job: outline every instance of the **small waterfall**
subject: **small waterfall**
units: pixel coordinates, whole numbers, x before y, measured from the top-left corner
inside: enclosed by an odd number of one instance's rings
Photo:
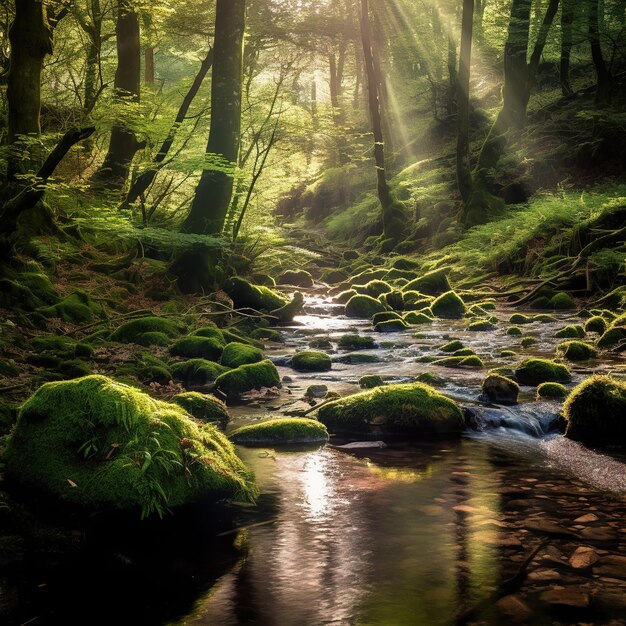
[[[520,434],[536,438],[541,438],[554,431],[554,424],[559,416],[555,403],[541,402],[532,403],[507,406],[494,406],[472,407],[476,428],[480,431],[505,431],[511,435]]]

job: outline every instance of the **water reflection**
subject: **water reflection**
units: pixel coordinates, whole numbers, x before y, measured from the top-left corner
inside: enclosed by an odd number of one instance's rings
[[[370,452],[369,458],[360,458],[329,449],[299,454],[277,452],[274,459],[246,450],[246,461],[256,469],[263,491],[274,496],[274,524],[250,527],[247,533],[248,554],[238,567],[220,579],[212,591],[199,601],[196,612],[177,624],[236,624],[249,623],[290,625],[345,624],[441,625],[450,623],[459,607],[482,597],[498,584],[497,545],[493,538],[498,531],[484,522],[498,518],[499,502],[494,487],[498,480],[484,447],[473,445],[471,462],[461,444],[443,449],[437,447]]]

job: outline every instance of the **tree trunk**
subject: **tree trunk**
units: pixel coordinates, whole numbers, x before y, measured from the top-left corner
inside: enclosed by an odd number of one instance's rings
[[[610,72],[607,68],[605,62],[601,44],[599,28],[599,0],[590,0],[589,15],[589,39],[591,48],[591,52],[597,78],[597,86],[595,100],[596,107],[604,107],[611,104],[612,94],[612,77]]]
[[[150,187],[173,144],[177,132],[180,126],[184,121],[191,105],[201,86],[213,62],[213,49],[210,49],[207,55],[203,61],[197,74],[189,90],[183,100],[180,106],[174,122],[153,161],[152,166],[140,175],[133,183],[122,205],[122,209],[131,205]]]
[[[219,168],[205,169],[198,184],[189,214],[183,226],[185,231],[201,234],[217,234],[221,233],[232,195],[233,185],[233,173],[232,169],[237,161],[240,140],[242,89],[243,42],[245,27],[246,0],[217,0],[214,48],[214,61],[212,73],[211,100],[211,124],[208,143],[206,151],[208,155],[217,155],[230,164],[230,168]]]
[[[132,6],[130,0],[119,0],[116,28],[117,66],[114,83],[115,95],[119,102],[138,102],[140,95],[141,65],[140,31],[138,17]],[[126,182],[132,161],[139,147],[136,137],[122,120],[113,126],[108,151],[101,168],[96,173],[93,180],[97,183],[102,184],[111,189],[121,189]]]
[[[575,11],[574,0],[562,0],[561,29],[561,45],[560,68],[560,81],[563,96],[569,96],[573,94],[570,78],[570,68],[571,52],[573,44],[573,33],[572,33]]]
[[[469,137],[469,124],[470,102],[469,97],[471,60],[473,33],[474,11],[474,0],[463,0],[463,10],[461,32],[460,57],[460,64],[457,82],[457,102],[458,120],[456,168],[458,188],[464,204],[470,201],[472,190],[472,178],[470,164]]]
[[[384,141],[380,105],[380,88],[375,70],[372,47],[372,40],[368,0],[361,0],[361,17],[360,24],[368,88],[368,101],[374,139],[374,156],[377,175],[377,193],[382,208],[383,226],[383,232],[385,239],[398,240],[403,229],[402,212],[398,205],[394,201],[386,178]]]
[[[7,179],[12,180],[16,174],[28,172],[38,160],[28,145],[28,138],[36,137],[40,134],[41,74],[45,56],[52,53],[53,30],[48,22],[45,4],[36,0],[15,0],[15,16],[10,28],[9,35],[11,46],[10,67],[7,79],[8,122],[7,142],[16,149],[10,151],[7,172]],[[23,159],[20,154],[25,147],[32,158]],[[25,140],[26,146],[18,147]]]
[[[453,116],[456,111],[456,104],[455,100],[457,89],[457,51],[456,42],[451,30],[450,31],[448,37],[447,62],[449,82],[446,103],[446,111],[448,116]]]
[[[146,46],[144,52],[144,83],[147,85],[154,85],[155,81],[155,71],[154,48],[151,46]]]

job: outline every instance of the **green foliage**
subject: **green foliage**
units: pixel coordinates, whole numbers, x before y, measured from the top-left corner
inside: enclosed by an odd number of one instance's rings
[[[5,456],[8,474],[21,482],[49,493],[64,501],[78,504],[88,508],[140,509],[144,517],[155,513],[162,517],[170,508],[202,499],[224,497],[251,498],[255,491],[251,477],[224,436],[210,425],[201,427],[194,423],[180,407],[155,400],[136,389],[100,376],[90,376],[72,381],[49,383],[41,387],[20,410],[17,425],[8,443]]]
[[[566,437],[593,445],[609,446],[623,444],[626,437],[626,384],[622,381],[604,376],[592,376],[579,385],[569,394],[563,408],[563,413],[567,422]]]
[[[378,433],[420,436],[425,435],[457,435],[464,429],[463,414],[456,403],[442,395],[430,387],[421,383],[399,385],[387,385],[331,402],[321,407],[319,411],[319,420],[327,426],[331,432],[354,434],[369,434]]]
[[[230,439],[239,445],[290,445],[323,443],[328,440],[328,432],[325,426],[316,420],[301,418],[279,418],[241,427],[231,434]]]

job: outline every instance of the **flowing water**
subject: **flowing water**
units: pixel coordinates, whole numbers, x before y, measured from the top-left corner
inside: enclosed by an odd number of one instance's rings
[[[520,338],[505,335],[509,311],[497,312],[502,322],[496,331],[467,333],[462,322],[439,321],[412,331],[384,335],[373,333],[379,348],[353,353],[337,350],[337,338],[348,332],[371,333],[369,323],[346,319],[324,294],[308,298],[306,313],[283,331],[285,342],[267,349],[285,381],[279,397],[258,399],[233,408],[231,428],[271,416],[300,414],[311,407],[302,399],[307,386],[320,383],[343,394],[358,391],[358,379],[365,374],[379,374],[388,382],[407,382],[424,372],[436,373],[445,381],[440,390],[473,411],[480,428],[455,441],[416,443],[386,441],[386,447],[345,450],[334,445],[303,450],[239,449],[240,454],[255,473],[262,493],[256,507],[235,506],[217,515],[213,508],[198,512],[191,518],[143,529],[129,527],[127,539],[107,538],[101,527],[87,532],[92,541],[72,554],[5,567],[0,586],[0,617],[7,614],[12,623],[72,623],[214,625],[249,624],[287,626],[334,624],[432,626],[463,623],[492,624],[626,624],[626,466],[619,457],[594,452],[550,430],[561,406],[555,402],[535,401],[533,388],[522,388],[519,405],[500,406],[481,403],[478,398],[486,369],[449,369],[422,362],[419,358],[440,355],[439,345],[457,338],[482,357],[487,368],[515,363],[519,358],[500,358],[500,350],[513,348],[520,355],[553,356],[556,329],[575,321],[562,314],[558,323],[525,325],[524,332],[538,340],[531,348],[521,349]],[[330,340],[333,370],[320,374],[297,374],[287,365],[290,355],[322,337]],[[573,385],[592,372],[622,370],[623,361],[603,359],[574,368]],[[527,566],[523,563],[535,548],[540,549]],[[571,559],[576,551],[590,562]]]

